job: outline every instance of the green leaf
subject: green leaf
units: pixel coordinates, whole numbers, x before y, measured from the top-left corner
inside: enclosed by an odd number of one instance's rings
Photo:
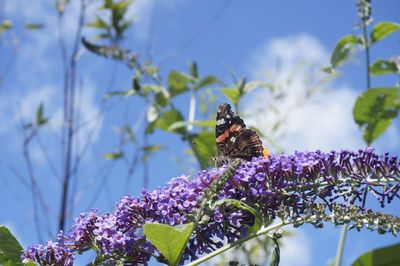
[[[280,260],[280,248],[278,242],[275,238],[270,238],[273,240],[274,244],[274,250],[271,256],[271,260],[269,264],[271,266],[279,266]]]
[[[367,252],[363,254],[354,261],[351,265],[354,266],[391,266],[399,265],[400,261],[400,244],[396,244],[394,245],[388,246],[381,248],[372,250]]]
[[[165,149],[165,146],[161,145],[146,145],[148,146],[144,146],[143,145],[142,150],[148,152],[153,152],[163,150]]]
[[[378,60],[373,63],[373,64],[369,66],[369,70],[370,74],[375,76],[379,75],[388,74],[400,74],[400,64],[399,66],[396,62],[396,60]]]
[[[351,50],[355,44],[359,43],[359,39],[354,35],[347,35],[343,37],[337,42],[337,43],[331,56],[331,65],[334,69],[335,68],[339,66],[345,62],[348,57]]]
[[[262,224],[262,218],[261,213],[252,207],[241,201],[236,199],[222,199],[217,201],[213,204],[212,209],[214,209],[219,206],[222,205],[230,205],[247,212],[251,213],[254,217],[254,222],[253,226],[249,227],[248,232],[249,234],[254,233],[255,233],[261,228]]]
[[[124,96],[126,97],[135,95],[139,95],[138,92],[133,89],[128,89],[130,90],[120,91],[113,91],[103,96],[104,99],[108,99],[114,96]]]
[[[103,20],[101,18],[97,17],[96,20],[93,21],[85,24],[86,26],[95,28],[100,29],[108,29],[109,27],[107,23]]]
[[[192,144],[191,146],[196,157],[202,169],[204,169],[212,165],[211,162],[212,157],[215,156],[216,152],[215,133],[214,131],[201,131],[201,132],[195,135],[191,136],[190,140]]]
[[[169,73],[168,78],[168,83],[170,92],[172,97],[185,92],[188,91],[188,83],[192,81],[191,77],[183,73],[174,70]]]
[[[156,128],[167,131],[182,134],[184,134],[185,130],[183,128],[179,128],[171,130],[169,130],[170,125],[174,123],[179,121],[183,121],[183,117],[181,113],[179,111],[175,110],[171,110],[162,114],[154,121],[148,124],[146,131],[147,134],[153,133]]]
[[[206,77],[202,79],[196,84],[194,88],[197,90],[201,88],[209,86],[215,84],[221,84],[223,83],[214,76],[206,76]]]
[[[236,87],[232,88],[227,87],[222,89],[222,93],[235,105],[237,105],[239,101],[241,95],[240,92],[239,88]]]
[[[323,71],[328,74],[334,74],[335,72],[334,68],[333,67],[329,65],[330,66],[324,66],[322,67],[322,71]]]
[[[0,24],[0,34],[4,32],[12,27],[12,21],[10,20],[3,20]]]
[[[272,85],[267,83],[263,81],[254,80],[244,84],[243,92],[248,93],[252,91],[257,88],[271,88]]]
[[[202,127],[210,127],[214,128],[216,124],[216,121],[214,120],[205,120],[201,121],[195,121],[191,122],[187,121],[179,121],[172,124],[168,129],[168,131],[170,131],[175,130],[179,128],[183,128],[189,125],[192,125]]]
[[[183,253],[189,239],[195,227],[194,223],[185,224],[181,225],[173,226],[165,224],[149,223],[144,224],[144,233],[146,237],[158,250],[167,260],[169,263],[169,265],[177,265]]]
[[[133,53],[130,53],[129,50],[125,50],[121,49],[116,46],[97,45],[88,41],[84,38],[82,38],[82,43],[86,49],[100,56],[117,60],[125,62],[127,66],[131,68],[134,67],[137,61],[137,55]]]
[[[141,75],[139,71],[138,70],[135,74],[134,78],[132,80],[132,87],[135,91],[140,92],[141,88],[141,84],[140,80],[141,81],[140,77]]]
[[[363,131],[363,136],[365,141],[369,145],[389,127],[393,119],[397,117],[400,106],[399,102],[400,96],[397,88],[375,88],[366,91],[361,95],[357,99],[353,109],[353,116],[356,123],[360,126]]]
[[[47,123],[48,119],[44,117],[44,107],[43,103],[41,103],[38,108],[36,114],[36,123],[38,126],[45,125],[43,124]]]
[[[31,30],[35,30],[42,29],[44,26],[44,24],[40,23],[33,23],[29,22],[31,23],[26,23],[25,26],[26,29]]]
[[[373,28],[371,32],[371,39],[372,43],[374,43],[383,39],[393,33],[400,30],[400,24],[399,24],[392,22],[379,22],[381,23],[377,23]]]
[[[122,158],[124,154],[123,153],[122,151],[117,151],[119,152],[115,152],[107,153],[103,154],[103,156],[105,159],[112,160],[116,160]]]
[[[12,27],[13,24],[11,20],[4,20],[0,23],[0,27],[5,28],[3,29],[8,29]]]
[[[158,93],[155,96],[155,100],[157,104],[163,107],[166,107],[168,105],[169,101],[168,95],[165,95],[167,94],[163,92],[165,91],[162,91]]]
[[[7,227],[3,226],[0,226],[0,265],[23,265],[21,259],[22,252],[23,248],[17,240],[12,234]]]

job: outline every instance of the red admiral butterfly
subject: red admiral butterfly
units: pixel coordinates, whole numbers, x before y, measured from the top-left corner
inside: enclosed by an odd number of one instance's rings
[[[266,158],[269,154],[268,150],[264,148],[260,139],[256,132],[250,129],[247,129],[244,121],[231,110],[231,105],[224,103],[219,105],[216,118],[216,140],[218,155],[229,159],[238,158],[246,160],[250,160],[254,157],[262,156]]]

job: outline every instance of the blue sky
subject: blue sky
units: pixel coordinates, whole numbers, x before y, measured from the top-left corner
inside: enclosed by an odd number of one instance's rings
[[[357,19],[355,0],[321,1],[315,0],[293,1],[232,1],[137,0],[128,13],[138,19],[121,45],[141,54],[144,60],[150,52],[152,60],[161,66],[161,74],[164,78],[171,69],[186,71],[188,61],[197,61],[201,75],[212,74],[229,84],[231,80],[227,67],[233,69],[238,76],[264,80],[278,84],[288,95],[284,100],[272,102],[269,93],[257,91],[245,98],[240,111],[249,116],[248,124],[258,126],[266,135],[272,131],[271,126],[281,118],[285,118],[285,123],[279,131],[271,134],[287,153],[296,150],[324,150],[357,149],[365,146],[351,115],[352,106],[357,96],[365,87],[364,56],[354,56],[352,63],[342,68],[339,78],[327,83],[310,99],[303,98],[309,84],[303,77],[310,76],[311,82],[317,83],[324,78],[318,67],[329,62],[330,53],[339,37],[353,32]],[[21,122],[33,119],[38,105],[43,101],[47,115],[51,114],[50,127],[40,133],[39,140],[32,144],[32,157],[37,177],[49,210],[51,232],[44,233],[46,240],[54,231],[58,209],[60,180],[48,164],[47,156],[53,158],[55,169],[60,166],[57,133],[60,127],[62,78],[55,14],[53,1],[2,1],[1,19],[12,19],[15,28],[3,37],[0,49],[0,72],[3,79],[0,86],[0,146],[2,151],[0,169],[0,214],[0,224],[8,225],[24,245],[38,243],[38,238],[34,231],[30,191],[15,173],[16,169],[25,181],[27,170],[22,157],[21,146],[22,137]],[[132,72],[123,65],[82,51],[78,66],[79,116],[82,122],[94,120],[83,128],[78,135],[78,143],[86,143],[89,133],[92,144],[83,159],[77,180],[72,218],[93,207],[105,212],[112,210],[116,202],[126,193],[137,195],[141,190],[143,168],[138,166],[126,187],[126,165],[122,162],[109,163],[101,155],[114,150],[119,142],[115,129],[124,123],[134,124],[145,116],[143,103],[129,99],[120,102],[103,116],[98,117],[104,92],[108,90],[121,90],[130,88]],[[340,229],[327,224],[325,230],[316,230],[308,226],[302,227],[285,244],[282,251],[283,265],[322,265],[335,255]],[[178,136],[158,131],[148,141],[155,144],[167,144],[168,149],[159,153],[151,160],[149,189],[164,185],[172,177],[198,171],[195,165],[188,163],[184,144]],[[397,242],[397,238],[364,231],[360,233],[350,232],[346,247],[344,265],[348,264],[361,253],[375,247]],[[373,2],[373,21],[399,21],[400,2],[396,0]],[[389,152],[400,155],[399,126],[398,121],[374,145],[379,152]],[[399,35],[395,34],[371,49],[372,60],[399,55]],[[79,1],[72,0],[66,11],[64,31],[67,42],[71,43],[76,25]],[[372,86],[393,86],[399,77],[373,78]],[[44,23],[46,27],[36,32],[26,32],[22,25],[29,21]],[[182,96],[176,100],[180,110],[188,110],[188,97]],[[266,106],[279,108],[278,115],[272,115]],[[86,29],[83,34],[89,38],[94,34]],[[88,8],[89,17],[93,12],[95,4]],[[399,211],[393,205],[388,211]],[[299,63],[308,63],[299,69]],[[219,101],[226,100],[219,94]]]

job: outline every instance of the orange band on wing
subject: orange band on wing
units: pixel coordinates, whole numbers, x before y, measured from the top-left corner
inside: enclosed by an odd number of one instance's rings
[[[230,133],[233,132],[239,131],[242,128],[241,125],[237,124],[233,124],[229,129],[224,132],[224,133],[217,137],[216,142],[218,143],[223,142],[228,136],[229,138]]]

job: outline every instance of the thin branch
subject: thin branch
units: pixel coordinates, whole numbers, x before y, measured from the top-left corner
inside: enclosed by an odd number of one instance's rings
[[[366,20],[364,19],[362,19],[362,23],[363,35],[365,44],[365,48],[366,66],[366,79],[367,89],[370,89],[371,87],[371,82],[369,69],[370,63],[369,41],[367,31],[367,27]]]
[[[77,59],[76,57],[78,53],[81,37],[82,29],[84,22],[86,5],[85,0],[81,0],[81,2],[78,27],[75,35],[75,39],[72,52],[67,69],[69,74],[64,81],[66,90],[64,90],[64,122],[66,127],[65,132],[66,141],[63,146],[65,154],[63,158],[63,171],[62,190],[60,211],[59,218],[59,230],[64,230],[67,217],[68,194],[71,176],[71,168],[73,153],[74,129],[75,96],[76,78],[76,67]],[[62,23],[62,17],[60,14],[61,21]]]

